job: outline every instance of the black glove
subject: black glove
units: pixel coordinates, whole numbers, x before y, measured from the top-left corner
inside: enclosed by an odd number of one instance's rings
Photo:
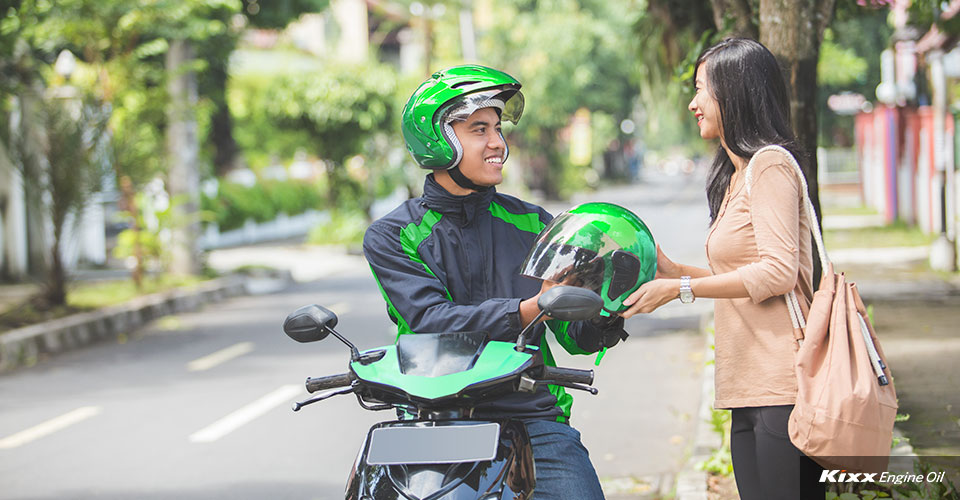
[[[615,346],[619,341],[624,340],[629,336],[623,328],[624,324],[624,318],[618,315],[606,316],[598,316],[590,320],[590,324],[600,331],[600,337],[599,341],[600,347],[604,347],[609,348]]]

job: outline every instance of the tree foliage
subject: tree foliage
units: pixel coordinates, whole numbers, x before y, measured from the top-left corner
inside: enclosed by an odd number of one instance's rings
[[[52,227],[53,241],[48,251],[49,263],[45,280],[44,301],[47,306],[65,305],[67,276],[62,257],[67,235],[74,233],[93,194],[100,191],[108,167],[103,154],[103,133],[105,126],[105,118],[102,108],[95,102],[69,101],[55,96],[33,100],[22,100],[18,119],[19,125],[11,135],[10,150],[23,178],[26,188],[38,202],[34,208],[38,208],[48,217]]]
[[[328,160],[328,202],[335,206],[339,201],[366,198],[365,190],[349,177],[344,165],[349,158],[363,152],[365,145],[380,133],[397,134],[395,116],[396,72],[386,66],[374,63],[355,65],[327,61],[322,71],[309,74],[290,74],[264,78],[250,77],[231,91],[231,103],[238,103],[234,110],[238,120],[252,120],[243,127],[253,127],[239,135],[244,142],[260,140],[248,131],[272,128],[272,132],[262,136],[271,144],[282,149],[275,152],[292,154],[294,150],[302,148],[317,157]]]
[[[523,84],[527,110],[523,117],[523,124],[514,136],[533,157],[529,161],[534,174],[527,181],[553,198],[583,187],[585,170],[571,165],[565,153],[567,145],[557,135],[570,124],[571,117],[580,107],[590,110],[595,120],[606,120],[617,124],[631,115],[633,103],[638,91],[636,83],[637,62],[632,53],[631,26],[639,11],[637,3],[631,0],[593,1],[548,0],[536,2],[517,0],[494,0],[491,7],[496,12],[497,22],[480,36],[478,48],[482,61],[516,76]],[[601,151],[617,136],[616,127],[606,127],[607,134],[592,141]]]

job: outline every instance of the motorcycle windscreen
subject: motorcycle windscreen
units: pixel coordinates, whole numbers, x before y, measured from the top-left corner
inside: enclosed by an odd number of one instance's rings
[[[564,213],[553,220],[541,233],[521,267],[521,275],[589,289],[599,294],[603,284],[605,272],[603,256],[622,248],[600,228],[595,226],[593,221],[577,214]]]
[[[430,377],[436,377],[464,371],[473,367],[488,337],[487,332],[452,332],[450,333],[422,333],[403,335],[397,341],[397,350],[400,369],[402,374]]]
[[[401,426],[381,427],[372,430],[366,461],[372,465],[430,464],[474,462],[490,460],[495,458],[499,440],[500,426],[497,422],[471,425],[432,426]]]

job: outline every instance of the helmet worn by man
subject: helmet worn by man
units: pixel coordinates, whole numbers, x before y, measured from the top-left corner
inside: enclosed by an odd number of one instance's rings
[[[626,309],[622,302],[644,283],[653,279],[656,272],[656,245],[651,233],[641,219],[631,211],[612,203],[594,202],[579,205],[561,214],[542,230],[521,267],[522,275],[590,289],[599,294],[605,303],[601,315],[612,316]]]
[[[519,90],[521,85],[515,78],[501,71],[478,65],[463,65],[436,72],[417,88],[404,107],[401,116],[401,131],[408,151],[420,167],[431,170],[448,170],[456,183],[464,188],[480,190],[485,189],[473,183],[459,172],[458,166],[463,155],[462,148],[451,124],[458,120],[464,120],[478,109],[489,107],[496,109],[502,121],[509,121],[516,124],[523,112],[524,98]],[[504,155],[504,162],[509,152],[508,148]]]

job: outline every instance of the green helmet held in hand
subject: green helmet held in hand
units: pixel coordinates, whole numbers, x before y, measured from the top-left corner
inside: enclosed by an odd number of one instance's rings
[[[524,103],[523,95],[519,91],[521,85],[515,78],[501,71],[478,65],[463,65],[436,72],[415,91],[404,107],[401,116],[401,130],[407,149],[421,168],[433,170],[453,169],[461,162],[462,148],[450,124],[453,120],[464,119],[477,109],[491,107],[497,109],[501,119],[516,124],[522,114]]]
[[[622,302],[644,283],[653,279],[656,272],[657,254],[655,242],[650,231],[639,217],[629,210],[611,203],[594,202],[579,205],[561,214],[542,230],[521,267],[521,275],[589,289],[599,294],[605,303],[601,316],[611,316],[626,309]]]

